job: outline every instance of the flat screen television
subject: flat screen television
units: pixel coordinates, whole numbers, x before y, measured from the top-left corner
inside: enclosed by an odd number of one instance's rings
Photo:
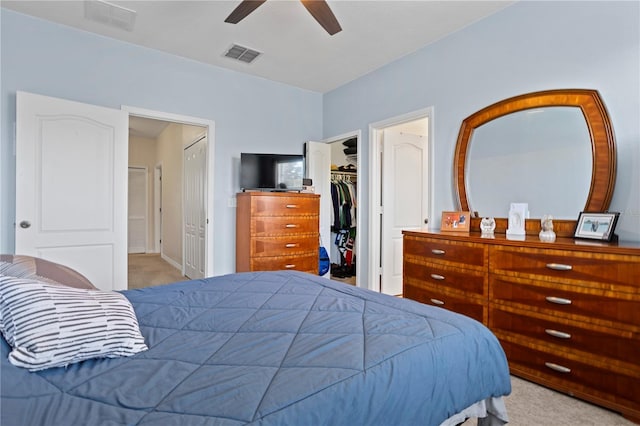
[[[299,191],[303,189],[304,165],[304,155],[277,154],[241,153],[240,174],[240,186],[242,190],[286,191]]]

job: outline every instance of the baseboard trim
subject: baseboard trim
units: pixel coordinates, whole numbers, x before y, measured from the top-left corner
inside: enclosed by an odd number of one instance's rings
[[[164,254],[165,253],[161,253],[161,258],[164,260],[179,271],[182,272],[182,265],[178,263]]]

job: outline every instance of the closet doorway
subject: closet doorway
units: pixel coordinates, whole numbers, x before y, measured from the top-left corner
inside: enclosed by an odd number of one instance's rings
[[[304,147],[307,160],[307,176],[312,178],[316,193],[321,194],[321,205],[320,218],[322,243],[329,253],[331,264],[330,272],[324,276],[353,285],[360,286],[360,273],[361,263],[358,258],[361,236],[358,227],[361,217],[361,212],[358,208],[358,200],[360,196],[360,188],[358,182],[360,162],[358,153],[360,149],[361,131],[355,131],[328,139],[323,142],[307,142]]]
[[[371,152],[370,159],[370,177],[371,187],[370,196],[369,273],[370,281],[375,287],[371,289],[392,295],[402,295],[402,230],[412,230],[426,228],[431,217],[432,177],[432,122],[433,112],[432,107],[409,114],[370,125]]]
[[[358,246],[356,242],[358,235],[357,201],[358,197],[358,135],[351,135],[347,137],[328,142],[331,148],[331,204],[332,214],[329,252],[331,261],[330,278],[350,284],[357,285]]]

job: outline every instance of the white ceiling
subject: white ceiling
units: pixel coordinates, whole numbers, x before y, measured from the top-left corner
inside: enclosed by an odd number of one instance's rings
[[[111,3],[136,11],[133,31],[126,31],[84,18],[85,1],[19,1],[1,0],[2,7],[97,34],[162,51],[209,64],[261,77],[317,92],[325,93],[374,70],[510,5],[512,1],[453,0],[443,1],[379,1],[333,0],[328,3],[344,30],[332,36],[328,35],[297,0],[269,0],[238,24],[228,24],[223,21],[241,1],[164,1],[112,1]],[[239,44],[264,53],[251,64],[241,63],[222,56],[232,44]]]

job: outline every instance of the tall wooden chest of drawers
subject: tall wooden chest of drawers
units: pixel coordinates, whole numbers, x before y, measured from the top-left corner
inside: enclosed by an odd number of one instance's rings
[[[404,231],[404,297],[439,306],[470,316],[481,321],[491,329],[501,342],[513,374],[617,411],[636,422],[640,422],[640,244],[623,244],[576,241],[569,238],[559,238],[553,243],[543,243],[535,236],[522,241],[512,241],[499,234],[492,239],[485,239],[476,233],[456,235],[449,233]]]
[[[291,269],[318,274],[319,227],[319,195],[315,194],[286,192],[243,192],[237,194],[236,229],[236,272],[279,270]]]

